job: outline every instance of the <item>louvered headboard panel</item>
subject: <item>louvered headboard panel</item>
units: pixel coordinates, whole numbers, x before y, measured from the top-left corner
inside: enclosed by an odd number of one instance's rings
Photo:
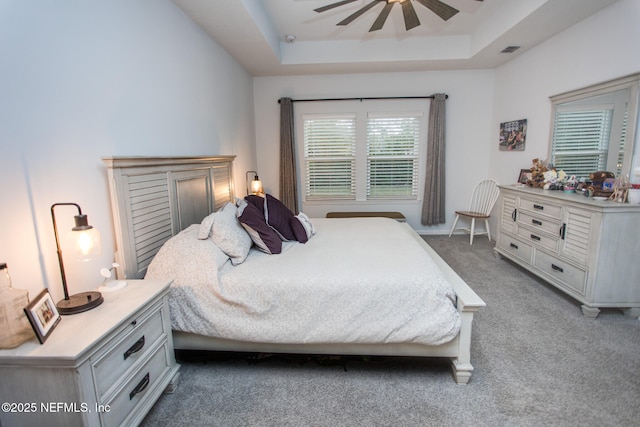
[[[221,207],[227,202],[234,200],[234,191],[232,167],[234,156],[203,157],[114,157],[102,158],[107,168],[112,210],[116,237],[116,251],[115,258],[119,265],[118,278],[143,278],[150,263],[162,245],[171,237],[192,224],[200,223],[205,216]]]

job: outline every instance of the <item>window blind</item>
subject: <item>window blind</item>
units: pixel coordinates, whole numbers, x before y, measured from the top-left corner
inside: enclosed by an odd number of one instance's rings
[[[333,117],[309,117],[304,119],[304,149],[306,176],[305,183],[305,200],[342,199],[355,199],[355,160],[356,136],[355,115],[342,115]]]
[[[552,164],[558,169],[562,169],[569,175],[575,175],[579,177],[587,177],[592,172],[606,169],[613,108],[598,109],[557,111],[555,116],[552,149]]]
[[[367,199],[416,199],[418,192],[418,162],[420,119],[419,115],[395,117],[390,117],[370,114],[367,121]]]

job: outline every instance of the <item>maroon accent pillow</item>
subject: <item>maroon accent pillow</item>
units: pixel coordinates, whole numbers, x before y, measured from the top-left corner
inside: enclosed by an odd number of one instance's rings
[[[261,212],[254,205],[247,203],[240,215],[238,219],[241,224],[250,236],[254,244],[262,251],[268,254],[279,254],[282,250],[282,241],[276,232],[270,226],[266,224],[265,220]]]
[[[262,215],[264,215],[264,207],[265,199],[262,197],[255,195],[249,195],[245,197],[245,199],[248,203],[254,206],[259,210]]]
[[[290,210],[280,201],[274,197],[268,194],[266,194],[264,201],[264,216],[266,223],[270,226],[280,235],[281,239],[291,241],[297,239],[291,226],[291,219],[294,218],[294,213]]]
[[[308,239],[307,233],[304,227],[298,218],[295,216],[291,218],[290,224],[296,240],[301,243],[307,243]]]

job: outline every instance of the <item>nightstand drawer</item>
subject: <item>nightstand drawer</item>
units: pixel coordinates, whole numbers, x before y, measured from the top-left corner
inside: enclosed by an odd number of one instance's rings
[[[546,274],[556,279],[566,286],[577,292],[581,295],[585,296],[585,287],[587,272],[564,262],[558,260],[554,257],[539,251],[536,253],[534,265]]]
[[[133,413],[134,408],[150,393],[157,392],[158,386],[166,376],[170,368],[170,362],[167,358],[166,340],[163,346],[156,347],[155,351],[151,357],[134,373],[129,378],[127,382],[110,401],[106,403],[111,410],[103,413],[103,425],[110,426],[121,425],[127,416]]]
[[[158,339],[166,334],[162,317],[161,304],[157,304],[134,321],[136,325],[132,325],[133,329],[128,328],[121,334],[112,339],[105,347],[107,350],[92,361],[96,387],[101,400],[105,394],[122,376],[128,370],[148,354],[152,346]]]

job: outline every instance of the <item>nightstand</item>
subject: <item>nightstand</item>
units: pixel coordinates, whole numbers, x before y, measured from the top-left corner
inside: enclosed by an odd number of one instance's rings
[[[14,349],[0,351],[0,426],[24,425],[89,426],[138,425],[165,389],[170,392],[176,387],[180,366],[175,362],[168,303],[169,282],[149,280],[129,280],[126,287],[117,291],[103,293],[104,303],[87,312],[62,317],[61,321],[44,344],[40,345],[35,338]]]

